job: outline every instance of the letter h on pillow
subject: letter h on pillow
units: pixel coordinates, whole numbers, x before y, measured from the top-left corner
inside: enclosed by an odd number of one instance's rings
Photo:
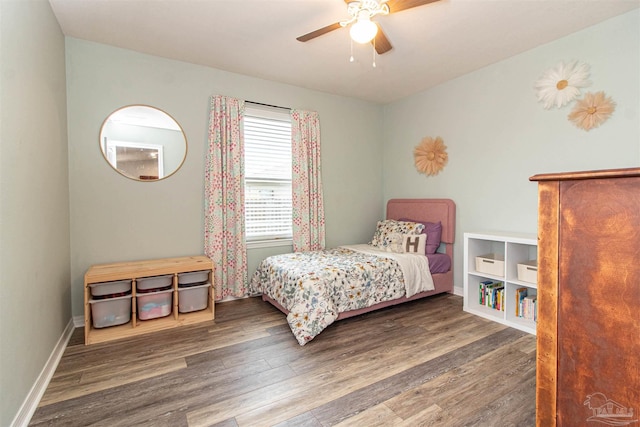
[[[425,254],[425,248],[427,239],[427,235],[423,234],[417,235],[404,235],[402,245],[403,252],[412,253]]]

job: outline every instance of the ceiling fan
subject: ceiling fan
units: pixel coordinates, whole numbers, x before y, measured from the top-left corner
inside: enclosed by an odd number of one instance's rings
[[[297,41],[306,42],[337,29],[351,25],[350,34],[352,39],[359,43],[365,43],[372,42],[378,55],[388,52],[392,47],[389,41],[377,22],[371,21],[371,18],[377,15],[385,15],[424,5],[435,2],[440,0],[362,0],[358,1],[350,0],[344,0],[347,6],[348,19],[332,24],[298,37]]]

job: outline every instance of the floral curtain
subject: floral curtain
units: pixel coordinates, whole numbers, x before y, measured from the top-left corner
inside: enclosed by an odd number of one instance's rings
[[[291,113],[292,125],[292,161],[293,165],[292,184],[293,248],[295,252],[320,250],[325,248],[325,228],[321,173],[320,134],[319,113],[293,109]]]
[[[244,213],[244,164],[243,123],[244,101],[222,96],[213,96],[211,100],[211,106],[209,126],[209,143],[205,167],[205,235],[204,250],[206,255],[213,260],[215,268],[214,277],[215,299],[219,300],[228,297],[243,297],[247,295],[247,266]]]

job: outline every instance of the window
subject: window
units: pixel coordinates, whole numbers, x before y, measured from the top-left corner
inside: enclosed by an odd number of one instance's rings
[[[245,164],[245,212],[246,240],[249,245],[260,242],[259,246],[268,243],[278,243],[292,238],[292,187],[291,122],[289,112],[283,109],[266,107],[247,103],[245,107],[244,124]]]

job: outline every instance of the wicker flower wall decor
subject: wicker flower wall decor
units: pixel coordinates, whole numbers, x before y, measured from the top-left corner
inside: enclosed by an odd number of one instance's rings
[[[434,139],[430,137],[425,137],[418,146],[415,147],[414,152],[415,166],[418,171],[427,175],[437,175],[444,167],[448,161],[448,155],[446,151],[446,146],[443,142],[442,138],[438,137]]]
[[[615,104],[610,97],[606,97],[605,92],[601,91],[595,93],[587,92],[583,99],[577,101],[575,106],[567,118],[578,127],[587,131],[598,126],[606,121],[611,115],[615,108]]]
[[[544,102],[544,108],[549,109],[555,106],[559,108],[569,103],[580,95],[580,89],[590,85],[589,76],[589,65],[578,61],[572,61],[568,63],[561,62],[557,66],[546,71],[540,79],[536,81],[535,85],[538,101]]]

